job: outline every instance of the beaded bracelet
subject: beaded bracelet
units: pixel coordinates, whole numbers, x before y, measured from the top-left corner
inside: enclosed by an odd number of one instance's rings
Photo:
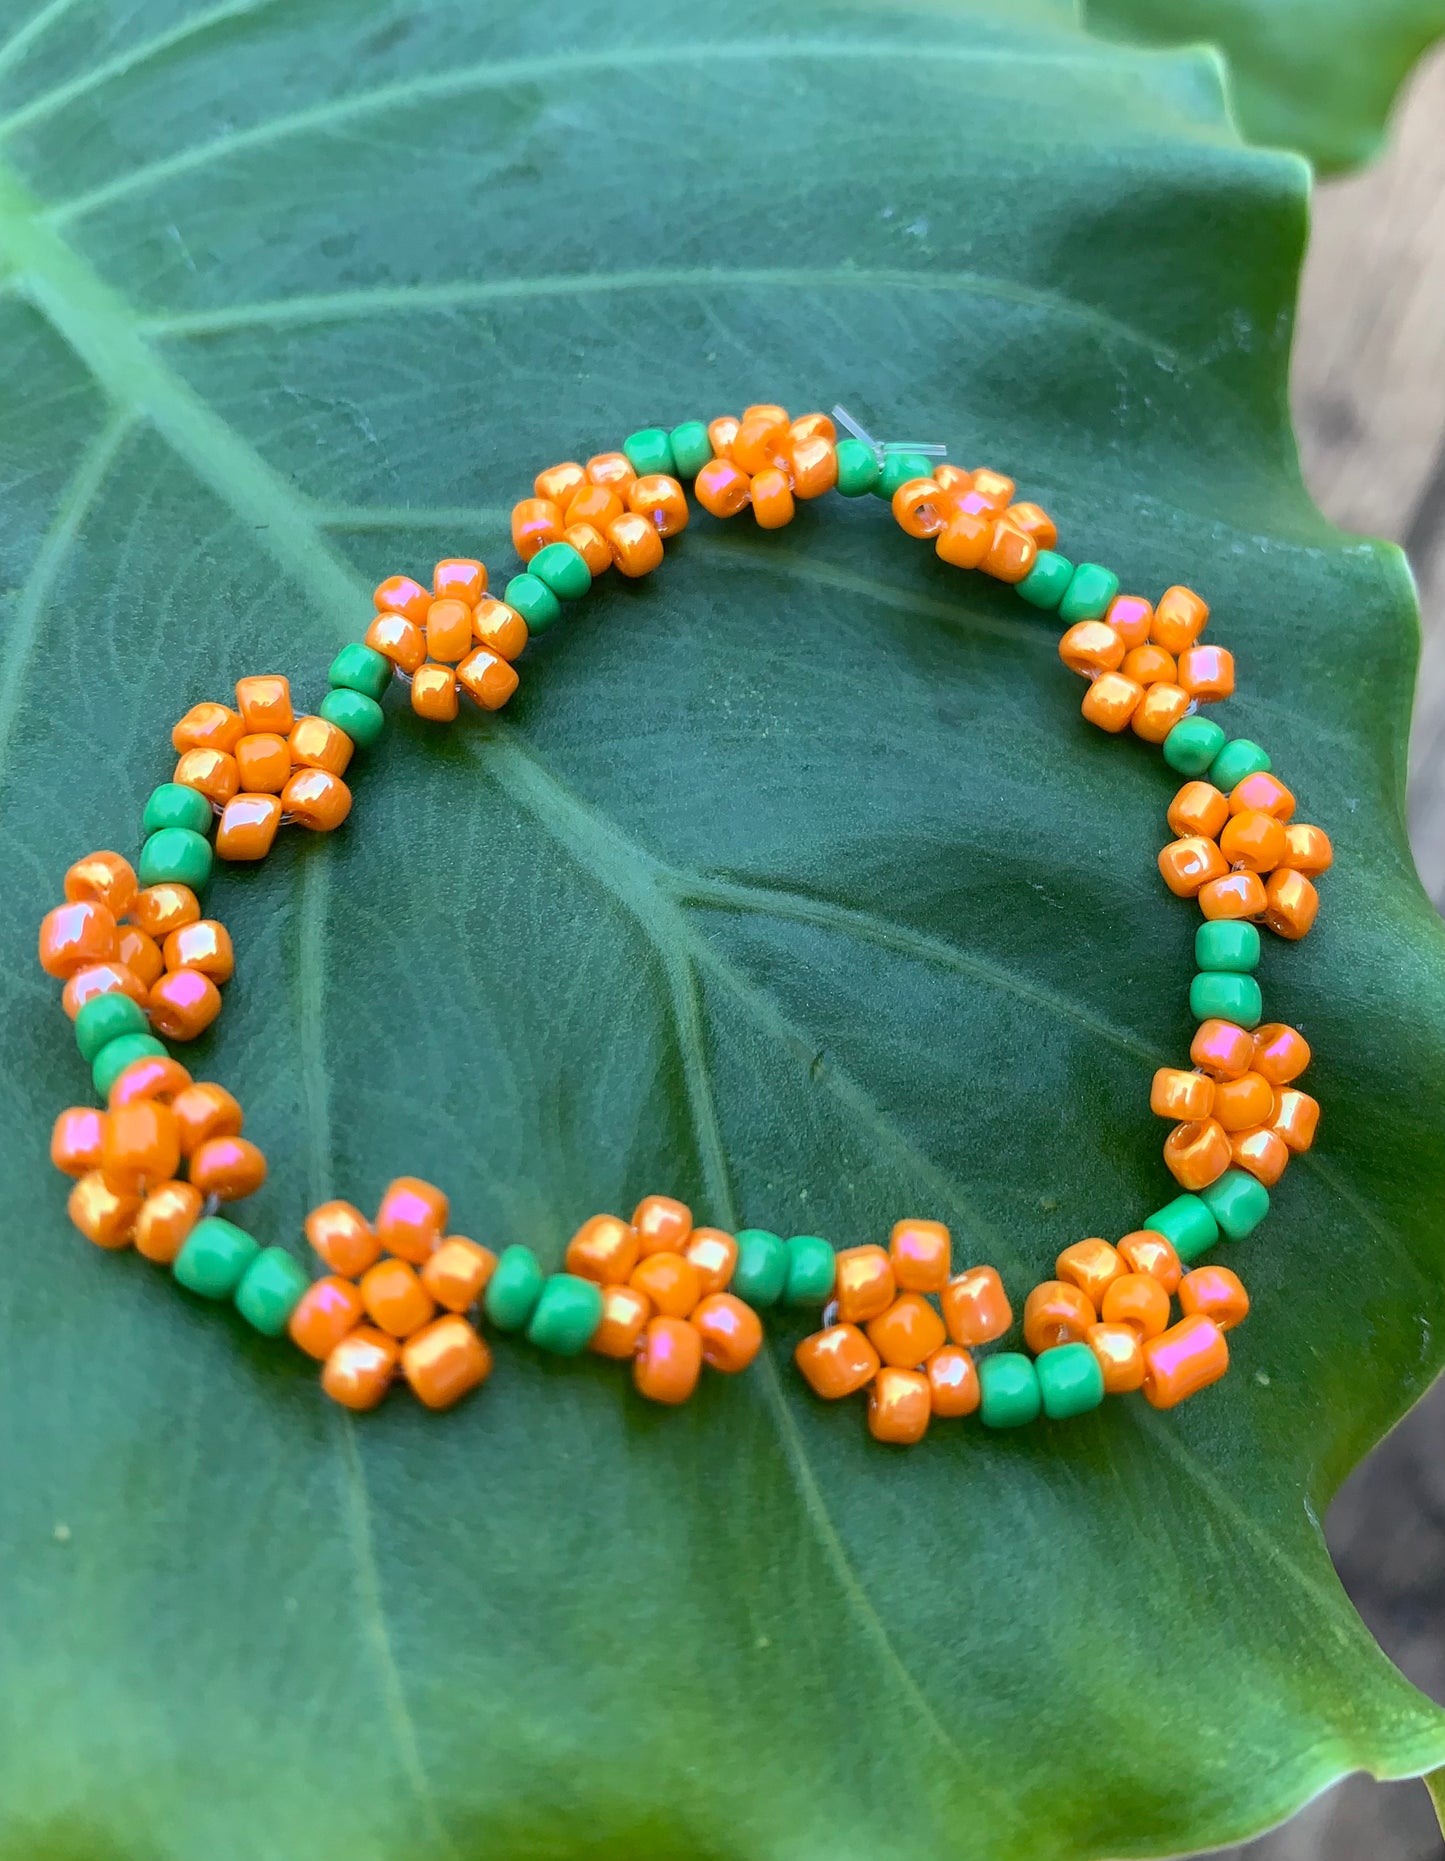
[[[102,1105],[67,1108],[53,1127],[51,1158],[71,1178],[70,1219],[96,1245],[134,1249],[201,1298],[232,1302],[249,1324],[319,1360],[322,1390],[353,1411],[373,1408],[400,1378],[428,1408],[445,1409],[486,1379],[493,1363],[481,1321],[552,1353],[629,1359],[642,1396],[673,1405],[690,1397],[703,1371],[743,1372],[764,1342],[759,1311],[775,1305],[821,1309],[821,1326],[794,1351],[802,1376],[823,1399],[868,1390],[868,1425],[880,1442],[915,1443],[935,1419],[974,1414],[993,1428],[1074,1416],[1131,1390],[1166,1409],[1217,1380],[1229,1366],[1226,1333],[1248,1314],[1247,1291],[1228,1266],[1194,1263],[1220,1239],[1240,1240],[1258,1225],[1291,1154],[1311,1147],[1320,1107],[1296,1085],[1311,1055],[1297,1030],[1262,1022],[1259,922],[1289,940],[1309,932],[1332,847],[1322,829],[1294,822],[1295,800],[1260,747],[1198,714],[1234,690],[1232,654],[1202,640],[1209,609],[1191,589],[1173,586],[1152,606],[1103,567],[1062,557],[1053,521],[999,472],[948,465],[942,447],[876,443],[842,408],[793,420],[775,404],[633,434],[620,450],[547,468],[512,513],[512,538],[525,567],[494,597],[482,562],[458,557],[436,563],[429,588],[402,574],[379,584],[366,637],[336,654],[317,714],[295,716],[288,679],[272,674],[240,678],[234,704],[196,703],[172,730],[177,767],[146,801],[138,869],[110,850],[76,861],[39,933],[41,967],[64,982],[63,1002]],[[1199,901],[1190,1066],[1157,1070],[1149,1105],[1171,1123],[1163,1157],[1181,1192],[1115,1244],[1094,1236],[1067,1247],[1023,1304],[1023,1350],[996,1348],[1014,1323],[1011,1302],[991,1265],[952,1269],[949,1229],[927,1218],[898,1221],[886,1246],[697,1226],[683,1202],[652,1193],[625,1218],[595,1214],[575,1232],[555,1274],[522,1244],[494,1251],[450,1230],[448,1197],[416,1177],[391,1182],[372,1221],[347,1201],[328,1201],[307,1216],[304,1234],[325,1272],[315,1280],[287,1247],[263,1246],[216,1210],[258,1189],[267,1168],[229,1091],[192,1078],[157,1037],[191,1040],[216,1018],[235,962],[228,932],[199,905],[214,862],[264,859],[283,824],[333,831],[351,810],[347,767],[384,732],[383,694],[400,681],[419,717],[450,723],[464,691],[485,712],[500,709],[518,688],[522,649],[611,568],[630,578],[650,574],[691,516],[683,480],[710,515],[784,527],[802,498],[880,496],[907,536],[931,540],[942,561],[1013,585],[1022,600],[1067,622],[1058,652],[1087,681],[1082,716],[1110,734],[1132,729],[1184,780],[1166,812],[1174,836],[1157,860],[1169,891]]]

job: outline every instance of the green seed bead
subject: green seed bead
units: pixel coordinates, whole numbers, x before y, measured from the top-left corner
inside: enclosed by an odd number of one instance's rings
[[[1226,794],[1248,775],[1258,772],[1270,772],[1271,759],[1261,746],[1251,740],[1239,738],[1228,741],[1218,753],[1208,769],[1208,780]]]
[[[526,619],[530,633],[542,632],[559,620],[562,612],[561,605],[553,591],[535,575],[525,572],[511,578],[504,591],[504,600]]]
[[[1261,939],[1256,925],[1240,920],[1214,920],[1205,922],[1197,928],[1195,936],[1195,960],[1199,970],[1247,973],[1256,969],[1261,957]]]
[[[1119,576],[1098,564],[1081,563],[1076,568],[1059,604],[1058,611],[1061,619],[1071,624],[1082,621],[1102,618],[1119,591]]]
[[[1033,567],[1025,578],[1016,584],[1016,593],[1032,605],[1047,612],[1057,609],[1073,578],[1074,566],[1069,560],[1056,552],[1044,550],[1038,553]]]
[[[1006,1428],[1028,1424],[1038,1417],[1042,1401],[1040,1381],[1034,1360],[1019,1352],[995,1352],[980,1358],[978,1365],[981,1395],[979,1411],[981,1421],[989,1427]]]
[[[167,1057],[167,1049],[159,1039],[150,1034],[130,1033],[109,1041],[96,1055],[92,1064],[92,1078],[95,1090],[102,1100],[108,1099],[111,1087],[124,1069],[136,1059],[150,1056]]]
[[[558,1273],[546,1279],[527,1325],[526,1336],[531,1343],[548,1352],[563,1356],[576,1356],[586,1349],[603,1317],[603,1298],[601,1288],[593,1282],[570,1274]]]
[[[1182,1261],[1188,1262],[1204,1252],[1219,1239],[1219,1227],[1210,1208],[1199,1196],[1187,1193],[1181,1195],[1145,1220],[1143,1228],[1162,1234],[1171,1242]]]
[[[533,1251],[522,1245],[512,1245],[503,1250],[486,1289],[483,1305],[486,1318],[501,1331],[518,1331],[528,1323],[540,1298],[546,1277]]]
[[[1169,731],[1161,746],[1164,759],[1169,767],[1188,777],[1198,777],[1206,772],[1225,743],[1225,731],[1216,723],[1204,717],[1185,717]]]
[[[196,790],[181,784],[170,782],[157,786],[146,801],[142,822],[144,832],[148,835],[170,828],[184,829],[203,836],[209,833],[215,817],[208,799]]]
[[[138,876],[141,887],[170,882],[184,884],[199,894],[210,878],[213,857],[210,842],[200,833],[184,827],[165,827],[149,835],[143,844],[138,865]]]
[[[681,423],[670,432],[669,441],[674,464],[674,475],[683,480],[692,480],[700,469],[713,458],[713,450],[706,425],[701,420]]]
[[[638,476],[660,473],[676,477],[675,461],[669,434],[660,427],[638,430],[624,440],[622,449]]]
[[[1043,1411],[1052,1420],[1068,1419],[1098,1407],[1104,1399],[1105,1389],[1102,1367],[1087,1343],[1074,1342],[1045,1351],[1035,1361]]]
[[[1223,971],[1207,971],[1196,974],[1191,983],[1189,994],[1190,1011],[1198,1022],[1218,1017],[1250,1030],[1262,1020],[1263,1009],[1262,994],[1258,982],[1250,975]]]
[[[197,1221],[171,1268],[175,1279],[189,1290],[210,1299],[223,1300],[233,1297],[252,1263],[260,1252],[259,1244],[246,1232],[223,1218],[213,1216]]]
[[[385,728],[385,713],[377,700],[353,688],[338,688],[329,692],[319,705],[319,714],[346,734],[358,748],[370,748],[378,739]]]
[[[390,660],[362,642],[354,642],[339,650],[328,670],[328,687],[357,691],[374,700],[379,700],[390,685],[395,669]]]
[[[819,1237],[806,1235],[790,1237],[786,1243],[788,1266],[784,1297],[789,1305],[819,1305],[827,1302],[833,1293],[836,1270],[835,1251],[828,1241]]]
[[[885,453],[878,479],[873,489],[876,496],[890,501],[901,485],[917,478],[930,476],[933,463],[927,456],[909,453]]]
[[[90,998],[79,1010],[74,1025],[76,1043],[86,1063],[92,1063],[109,1042],[127,1036],[149,1034],[150,1028],[145,1013],[130,996],[118,991]]]
[[[292,1313],[311,1283],[303,1268],[285,1248],[274,1246],[259,1250],[246,1267],[234,1294],[234,1302],[243,1317],[262,1335],[276,1337],[284,1332]]]
[[[741,1230],[735,1236],[739,1252],[729,1289],[754,1308],[772,1307],[783,1295],[786,1288],[789,1263],[788,1249],[779,1235],[766,1230]]]
[[[592,576],[585,559],[575,547],[568,543],[560,541],[546,545],[533,556],[529,565],[530,574],[545,585],[555,596],[568,601],[580,599],[591,588]]]
[[[1207,1206],[1223,1234],[1231,1240],[1242,1240],[1262,1221],[1269,1211],[1270,1197],[1265,1186],[1245,1171],[1231,1168],[1213,1184],[1200,1191],[1200,1197]]]
[[[858,497],[875,489],[881,476],[881,463],[872,449],[855,438],[839,440],[836,447],[837,467],[837,488],[840,494],[847,497]]]

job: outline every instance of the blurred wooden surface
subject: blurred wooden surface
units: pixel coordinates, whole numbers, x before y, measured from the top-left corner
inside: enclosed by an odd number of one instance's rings
[[[1411,835],[1421,876],[1436,904],[1445,909],[1445,53],[1438,53],[1419,70],[1395,120],[1389,155],[1363,175],[1319,189],[1296,342],[1293,395],[1304,473],[1321,507],[1337,524],[1404,544],[1421,591],[1423,651],[1412,741],[1410,809]],[[1330,1511],[1326,1530],[1341,1578],[1381,1645],[1417,1685],[1445,1703],[1445,1385],[1444,1380],[1351,1478]],[[1247,1861],[1445,1861],[1445,1842],[1420,1784],[1382,1786],[1354,1777],[1274,1834],[1229,1854]]]

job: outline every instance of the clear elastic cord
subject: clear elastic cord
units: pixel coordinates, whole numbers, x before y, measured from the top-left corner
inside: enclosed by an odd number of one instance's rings
[[[932,458],[945,458],[948,454],[946,445],[928,442],[920,443],[893,441],[879,442],[840,404],[835,404],[831,411],[832,418],[870,449],[879,460],[888,454],[907,453]]]

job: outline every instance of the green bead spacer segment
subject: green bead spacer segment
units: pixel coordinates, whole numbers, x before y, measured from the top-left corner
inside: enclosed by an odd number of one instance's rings
[[[1219,1226],[1209,1206],[1197,1195],[1187,1193],[1181,1195],[1145,1220],[1143,1228],[1162,1234],[1170,1241],[1182,1262],[1192,1261],[1219,1239]]]
[[[147,836],[171,828],[182,829],[204,836],[210,831],[214,818],[211,806],[207,798],[196,790],[182,784],[167,782],[154,789],[145,804],[142,821],[143,830]]]
[[[522,615],[531,633],[540,633],[561,619],[561,604],[550,588],[536,576],[525,572],[511,578],[507,584],[504,593],[505,602]]]
[[[1195,961],[1200,970],[1245,973],[1255,970],[1261,958],[1261,938],[1256,925],[1240,920],[1213,920],[1200,924],[1195,933]]]
[[[361,693],[373,700],[379,701],[390,685],[395,668],[388,658],[362,642],[354,642],[339,650],[328,670],[328,686],[333,689],[347,689]]]
[[[788,1266],[784,1297],[787,1305],[822,1305],[832,1296],[836,1275],[836,1258],[832,1244],[819,1236],[803,1235],[789,1238],[785,1244],[788,1258]]]
[[[1247,1029],[1257,1027],[1263,1016],[1262,994],[1258,983],[1251,975],[1222,971],[1202,971],[1193,978],[1189,992],[1190,1011],[1198,1022],[1216,1018],[1232,1022]]]
[[[586,1349],[601,1322],[603,1314],[603,1296],[600,1286],[589,1280],[564,1272],[547,1277],[527,1324],[526,1335],[531,1344],[559,1356],[576,1356]]]
[[[108,1099],[110,1089],[121,1073],[135,1060],[150,1056],[167,1057],[167,1049],[161,1041],[151,1034],[130,1033],[109,1041],[96,1055],[92,1064],[92,1079],[95,1090],[102,1100]]]
[[[689,421],[674,427],[669,436],[674,475],[683,480],[691,480],[713,458],[713,449],[706,425],[700,421]]]
[[[881,476],[882,466],[874,450],[855,438],[839,440],[836,447],[837,473],[837,489],[844,497],[858,497],[874,490]]]
[[[1213,1184],[1200,1191],[1200,1195],[1224,1235],[1231,1240],[1243,1239],[1265,1218],[1270,1206],[1269,1192],[1263,1184],[1245,1171],[1231,1168]]]
[[[142,887],[163,883],[180,883],[199,893],[210,879],[213,860],[211,844],[201,833],[183,827],[165,827],[149,835],[143,844],[138,864],[138,878]]]
[[[665,429],[655,427],[636,431],[624,440],[622,450],[638,475],[658,474],[677,475],[670,436]]]
[[[926,455],[906,453],[885,453],[873,491],[876,496],[890,501],[900,487],[911,480],[930,477],[933,462]]]
[[[772,1307],[783,1297],[787,1284],[789,1257],[786,1245],[780,1236],[767,1230],[742,1230],[735,1235],[738,1257],[729,1289],[754,1308]]]
[[[385,728],[385,714],[378,701],[358,690],[348,687],[330,690],[319,706],[319,714],[346,734],[358,748],[369,748],[378,740]]]
[[[1044,1415],[1053,1420],[1068,1419],[1098,1407],[1103,1401],[1105,1389],[1102,1367],[1089,1346],[1082,1342],[1073,1342],[1045,1351],[1034,1361]]]
[[[984,1425],[996,1428],[1010,1428],[1028,1424],[1038,1417],[1042,1403],[1039,1374],[1034,1360],[1020,1352],[994,1352],[980,1359],[978,1366],[981,1393],[979,1416]]]
[[[243,1230],[221,1217],[212,1216],[198,1220],[172,1266],[173,1277],[182,1285],[201,1296],[216,1300],[227,1300],[234,1296],[248,1269],[260,1252],[259,1244]]]
[[[1120,590],[1119,576],[1098,564],[1082,563],[1077,566],[1057,609],[1061,618],[1069,624],[1102,618]]]
[[[534,555],[529,565],[530,574],[545,585],[553,595],[564,600],[578,600],[587,593],[592,583],[591,571],[581,553],[569,543],[558,541],[545,546]]]
[[[234,1294],[234,1302],[243,1317],[261,1334],[273,1337],[283,1334],[295,1308],[311,1283],[303,1268],[285,1248],[272,1246],[259,1251],[246,1267]]]
[[[1208,770],[1225,743],[1226,735],[1222,727],[1208,719],[1196,716],[1184,718],[1170,730],[1161,747],[1166,764],[1179,773],[1191,778],[1201,776]]]
[[[536,1257],[528,1247],[518,1244],[503,1249],[484,1294],[483,1308],[487,1319],[501,1331],[517,1331],[527,1325],[540,1298],[546,1277]]]
[[[143,1010],[130,996],[117,991],[90,998],[79,1010],[74,1025],[75,1038],[82,1058],[92,1064],[105,1046],[121,1037],[150,1034],[149,1023]]]
[[[1042,610],[1052,611],[1058,608],[1073,578],[1074,566],[1068,559],[1054,551],[1043,550],[1038,553],[1033,567],[1023,579],[1015,585],[1016,593],[1028,603]]]
[[[1261,746],[1251,740],[1241,738],[1230,740],[1221,748],[1208,769],[1208,780],[1226,794],[1250,774],[1271,771],[1271,759]]]

